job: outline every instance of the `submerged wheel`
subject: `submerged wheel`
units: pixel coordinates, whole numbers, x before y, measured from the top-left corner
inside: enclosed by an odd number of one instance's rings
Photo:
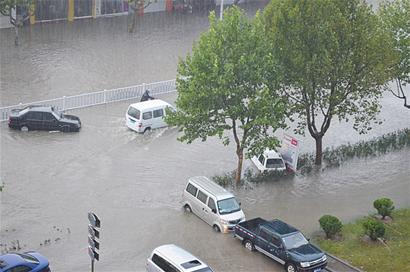
[[[297,272],[297,270],[296,266],[292,263],[287,263],[285,266],[286,272]]]
[[[63,126],[61,130],[63,132],[70,132],[70,127],[68,126]]]
[[[28,127],[24,125],[25,126],[23,126],[19,129],[24,132],[28,132],[29,130],[29,128]]]
[[[151,131],[151,127],[147,127],[147,129],[146,127],[143,133],[145,133]]]
[[[184,210],[188,213],[191,213],[192,211],[191,207],[187,204],[184,206]]]
[[[218,227],[220,226],[214,225],[213,226],[213,230],[216,232],[221,232],[220,228]]]
[[[244,245],[244,247],[250,251],[254,251],[255,248],[254,247],[253,243],[251,241],[247,240],[245,240]]]

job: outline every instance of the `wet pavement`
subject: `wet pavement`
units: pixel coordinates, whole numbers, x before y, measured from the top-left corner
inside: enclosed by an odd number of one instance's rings
[[[124,123],[125,110],[132,101],[128,101],[71,111],[82,119],[83,127],[80,133],[21,132],[9,130],[6,123],[0,123],[0,175],[5,187],[0,196],[0,251],[18,239],[22,250],[37,250],[49,258],[53,271],[90,271],[90,262],[87,252],[87,212],[94,211],[102,220],[100,260],[96,265],[96,271],[144,271],[145,260],[153,248],[166,243],[175,243],[201,258],[217,271],[283,271],[280,266],[261,254],[247,252],[233,236],[214,233],[211,228],[195,216],[184,212],[180,204],[182,191],[189,177],[199,175],[211,176],[235,169],[236,158],[233,146],[224,147],[218,139],[211,138],[206,142],[195,142],[190,145],[177,142],[178,132],[175,128],[155,130],[146,135],[139,135],[127,129]],[[9,30],[0,30],[1,66],[0,105],[6,105],[123,86],[175,78],[177,59],[189,52],[192,43],[207,26],[206,14],[193,14],[186,17],[169,15],[145,15],[143,23],[147,28],[140,28],[133,34],[126,33],[126,17],[120,17],[75,22],[70,25],[63,23],[38,25],[24,30],[22,36],[22,46],[18,48],[8,45]],[[324,214],[334,214],[345,222],[372,212],[373,200],[380,197],[391,197],[397,208],[410,206],[410,163],[409,148],[374,158],[347,161],[342,167],[310,175],[269,183],[253,184],[234,190],[247,217],[280,218],[303,230],[308,236],[319,229],[318,219]],[[348,125],[334,122],[324,139],[324,146],[338,145],[378,136],[410,125],[409,113],[396,98],[386,95],[380,117],[385,123],[376,127],[367,135],[359,135]],[[302,152],[314,150],[313,139],[300,137],[302,141]],[[160,98],[173,102],[177,94],[168,94]],[[278,138],[284,133],[278,130]]]

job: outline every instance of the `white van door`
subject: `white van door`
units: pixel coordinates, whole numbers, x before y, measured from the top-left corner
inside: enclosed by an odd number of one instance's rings
[[[195,202],[197,202],[197,212],[196,214],[202,219],[206,222],[208,223],[207,219],[205,215],[206,214],[205,209],[208,208],[206,204],[207,203],[208,195],[202,191],[200,190],[199,189],[197,196],[197,200],[199,200]]]
[[[142,120],[143,130],[144,130],[149,127],[149,128],[153,129],[153,124],[152,111],[148,110],[150,111],[147,111],[143,112],[142,116]]]
[[[210,196],[209,195],[207,205],[204,209],[204,215],[206,219],[205,221],[212,226],[214,222],[219,221],[219,216],[217,212],[216,203],[214,199]]]
[[[160,109],[153,110],[153,128],[158,128],[166,126],[166,124],[164,120],[164,108],[160,108]]]

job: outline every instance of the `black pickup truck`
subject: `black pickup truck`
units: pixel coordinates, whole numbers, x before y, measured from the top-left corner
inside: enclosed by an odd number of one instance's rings
[[[317,247],[309,243],[309,242],[300,231],[284,222],[277,219],[270,221],[265,220],[261,218],[255,218],[237,224],[234,229],[234,237],[241,240],[246,249],[252,251],[257,250],[278,262],[284,266],[287,272],[305,271],[314,272],[322,271],[327,266],[327,259],[326,254]]]

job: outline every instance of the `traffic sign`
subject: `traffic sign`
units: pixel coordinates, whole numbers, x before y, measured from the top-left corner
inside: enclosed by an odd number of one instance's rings
[[[99,254],[94,250],[90,247],[88,247],[88,253],[92,261],[96,260],[99,261]]]
[[[98,238],[100,238],[99,231],[100,230],[98,230],[91,225],[88,225],[88,229],[89,233],[93,239]]]
[[[94,239],[90,236],[88,236],[88,243],[91,248],[99,250],[99,242],[95,239]]]

